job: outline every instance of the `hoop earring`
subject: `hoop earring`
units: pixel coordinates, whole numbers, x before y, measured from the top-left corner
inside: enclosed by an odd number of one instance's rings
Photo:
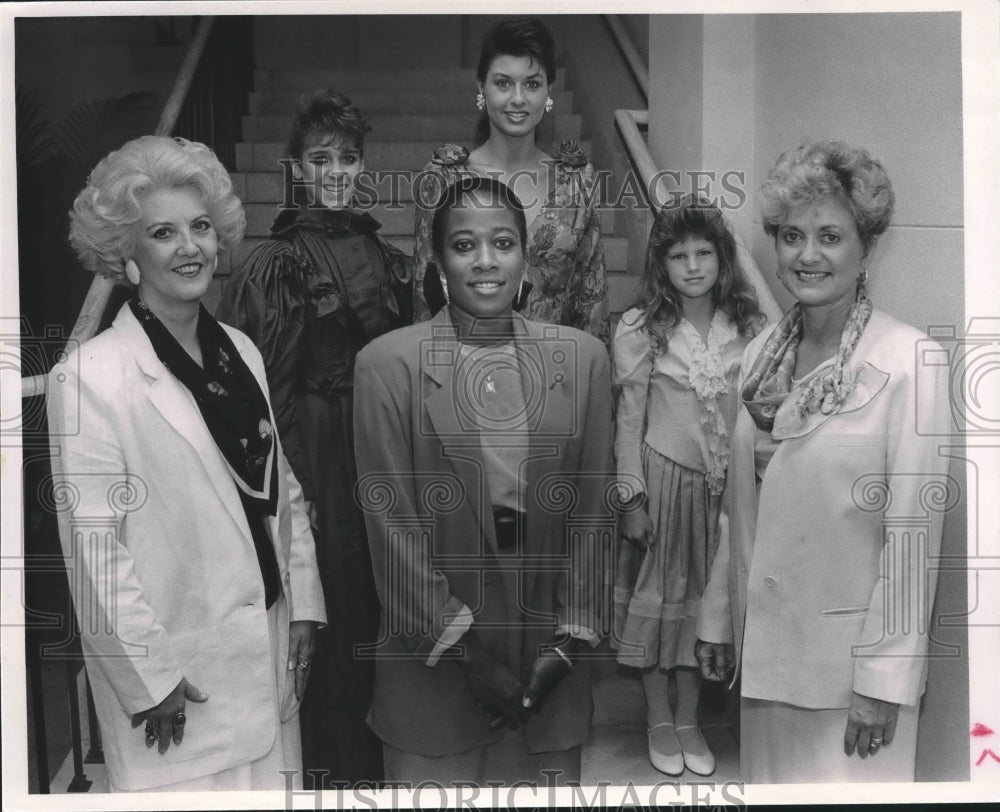
[[[129,259],[125,264],[125,273],[126,277],[131,284],[135,286],[139,286],[141,279],[141,274],[136,262],[132,259]]]
[[[867,283],[869,274],[867,269],[862,269],[861,273],[858,275],[857,280],[858,285],[864,285]]]
[[[477,110],[481,111],[485,110],[486,104],[484,95],[481,92],[476,95],[476,106]]]
[[[545,102],[544,109],[546,113],[550,113],[554,106],[554,102],[550,95]]]

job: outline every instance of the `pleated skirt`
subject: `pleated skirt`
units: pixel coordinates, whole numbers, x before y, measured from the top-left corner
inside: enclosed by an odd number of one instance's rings
[[[700,603],[718,544],[718,522],[720,497],[710,494],[704,473],[680,466],[643,443],[642,460],[647,490],[647,505],[656,541],[654,549],[648,552],[620,538],[614,586],[614,638],[611,645],[618,650],[618,661],[629,666],[645,668],[657,665],[663,670],[678,666],[697,667],[694,653],[695,629]]]

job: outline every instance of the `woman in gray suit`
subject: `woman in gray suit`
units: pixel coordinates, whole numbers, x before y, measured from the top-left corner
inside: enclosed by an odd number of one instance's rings
[[[367,516],[369,541],[383,612],[376,661],[376,688],[368,722],[383,741],[387,781],[548,781],[542,771],[553,770],[559,783],[580,778],[580,746],[590,726],[591,702],[585,649],[598,642],[603,626],[604,577],[614,524],[611,508],[611,406],[608,356],[599,340],[577,329],[532,323],[511,311],[523,275],[526,243],[524,209],[509,188],[498,181],[470,175],[448,187],[433,213],[434,260],[448,294],[448,304],[430,321],[398,330],[373,341],[358,355],[355,404],[359,494]]]

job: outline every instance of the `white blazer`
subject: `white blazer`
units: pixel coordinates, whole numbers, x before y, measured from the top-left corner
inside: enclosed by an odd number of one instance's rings
[[[250,531],[233,479],[189,391],[162,365],[139,322],[125,304],[109,329],[74,351],[50,372],[48,404],[55,495],[61,538],[101,729],[110,781],[117,789],[136,790],[211,774],[253,761],[270,751],[280,722],[295,714],[294,680],[284,678],[290,620],[326,621],[313,540],[298,485],[279,447],[279,514],[268,521],[283,584],[277,663],[272,657],[262,580]],[[143,727],[131,728],[131,716],[162,701],[184,676],[210,697],[206,703],[187,702],[186,737],[163,756],[145,744]],[[246,335],[223,325],[264,392],[268,392],[262,358]]]
[[[799,421],[793,410],[796,389],[777,412],[773,435],[782,438],[757,488],[754,464],[755,425],[746,407],[740,407],[733,436],[718,550],[701,604],[697,635],[708,642],[735,642],[741,662],[742,695],[810,708],[848,708],[852,692],[912,706],[918,701],[926,681],[927,626],[933,602],[944,509],[954,508],[958,484],[946,477],[947,458],[938,448],[948,443],[947,365],[941,365],[941,347],[918,331],[875,310],[845,369],[858,383],[839,410],[830,416],[816,412]],[[756,338],[744,352],[740,385],[773,327]]]

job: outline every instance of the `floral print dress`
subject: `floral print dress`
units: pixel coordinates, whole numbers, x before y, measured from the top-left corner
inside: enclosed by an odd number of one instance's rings
[[[598,192],[594,169],[575,141],[563,141],[550,169],[549,194],[537,216],[528,226],[528,260],[526,270],[526,301],[519,303],[519,311],[529,319],[583,329],[610,345],[610,332],[607,279],[601,235]],[[436,279],[424,290],[425,274],[432,257],[431,225],[434,205],[445,189],[462,175],[476,174],[468,165],[469,149],[450,144],[439,148],[422,171],[415,190],[416,208],[414,258],[414,314],[417,321],[428,319],[442,302],[435,302]]]

